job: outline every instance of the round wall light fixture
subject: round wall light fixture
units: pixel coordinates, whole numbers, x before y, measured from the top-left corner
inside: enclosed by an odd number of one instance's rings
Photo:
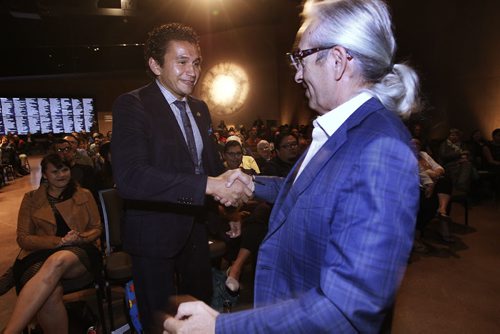
[[[216,65],[207,71],[202,81],[201,91],[203,100],[208,104],[210,111],[220,116],[229,115],[240,111],[248,95],[249,85],[248,76],[244,70],[239,66],[229,62],[224,62]]]

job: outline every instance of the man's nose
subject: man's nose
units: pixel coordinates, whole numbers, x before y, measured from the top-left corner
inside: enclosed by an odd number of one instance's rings
[[[195,65],[193,64],[188,64],[187,66],[186,73],[191,76],[195,77],[197,73],[197,70]]]
[[[301,65],[297,70],[294,77],[295,82],[300,84],[301,83],[303,82],[303,68]]]

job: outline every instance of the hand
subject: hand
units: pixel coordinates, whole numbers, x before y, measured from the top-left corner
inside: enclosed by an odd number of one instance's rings
[[[181,333],[198,334],[215,333],[215,329],[216,317],[220,314],[204,303],[199,301],[194,302],[189,302],[180,304],[175,318],[171,317],[167,318],[163,324],[164,330],[164,334],[171,333]]]
[[[228,180],[233,173],[242,173],[237,170],[230,170],[225,173],[220,175],[217,177],[208,177],[206,190],[206,194],[211,195],[222,204],[226,206],[237,206],[248,201],[248,200],[253,194],[253,189],[250,189],[247,184],[239,181],[238,177],[234,177],[234,180],[230,181],[231,185],[227,186],[229,184]]]
[[[72,245],[80,243],[82,239],[79,234],[79,232],[72,230],[70,230],[65,236],[61,238],[60,245],[61,246]]]
[[[230,230],[225,233],[231,238],[236,238],[240,236],[241,234],[241,221],[231,221],[229,222]]]
[[[232,173],[228,174],[226,187],[231,187],[236,180],[237,180],[243,183],[253,192],[255,189],[255,185],[251,176],[243,172],[239,169],[234,169],[236,170],[231,170]]]

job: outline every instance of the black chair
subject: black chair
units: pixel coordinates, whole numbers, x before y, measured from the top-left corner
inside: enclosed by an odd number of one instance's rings
[[[88,272],[85,273],[85,274],[77,278],[71,279],[62,280],[61,282],[64,292],[64,296],[72,293],[79,292],[93,288],[95,289],[96,296],[97,302],[97,307],[99,315],[100,324],[103,333],[107,333],[106,323],[105,318],[103,305],[104,295],[103,291],[104,283],[103,277],[100,274],[94,275]]]
[[[120,228],[124,210],[123,201],[119,196],[118,191],[114,188],[99,191],[99,196],[103,217],[105,237],[105,246],[104,275],[106,283],[106,292],[108,303],[108,315],[110,323],[110,329],[111,333],[122,333],[132,328],[128,314],[128,307],[124,298],[124,312],[127,317],[127,323],[116,330],[112,304],[112,292],[111,285],[117,285],[123,287],[126,283],[132,279],[132,263],[129,254],[121,250],[122,243],[121,240],[121,232]]]

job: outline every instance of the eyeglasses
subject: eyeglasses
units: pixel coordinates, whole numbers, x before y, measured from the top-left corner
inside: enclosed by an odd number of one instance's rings
[[[237,158],[242,157],[243,153],[241,152],[225,152],[224,154],[232,158]]]
[[[280,146],[280,148],[288,149],[293,148],[299,147],[298,146],[298,144],[296,143],[288,143],[290,144],[285,144]]]
[[[285,54],[288,56],[291,65],[298,71],[303,67],[303,59],[311,55],[320,51],[330,49],[334,47],[335,45],[327,47],[320,47],[303,50],[298,49],[294,52]]]
[[[311,55],[320,51],[327,50],[333,48],[338,45],[331,45],[333,46],[324,47],[320,47],[303,50],[298,49],[292,53],[288,53],[286,54],[289,59],[290,63],[290,65],[294,67],[297,71],[301,70],[304,66],[303,59]],[[350,60],[353,58],[347,51],[347,59]]]
[[[61,153],[64,152],[68,152],[72,149],[69,147],[63,147],[65,148],[60,148],[56,149],[56,151]]]

